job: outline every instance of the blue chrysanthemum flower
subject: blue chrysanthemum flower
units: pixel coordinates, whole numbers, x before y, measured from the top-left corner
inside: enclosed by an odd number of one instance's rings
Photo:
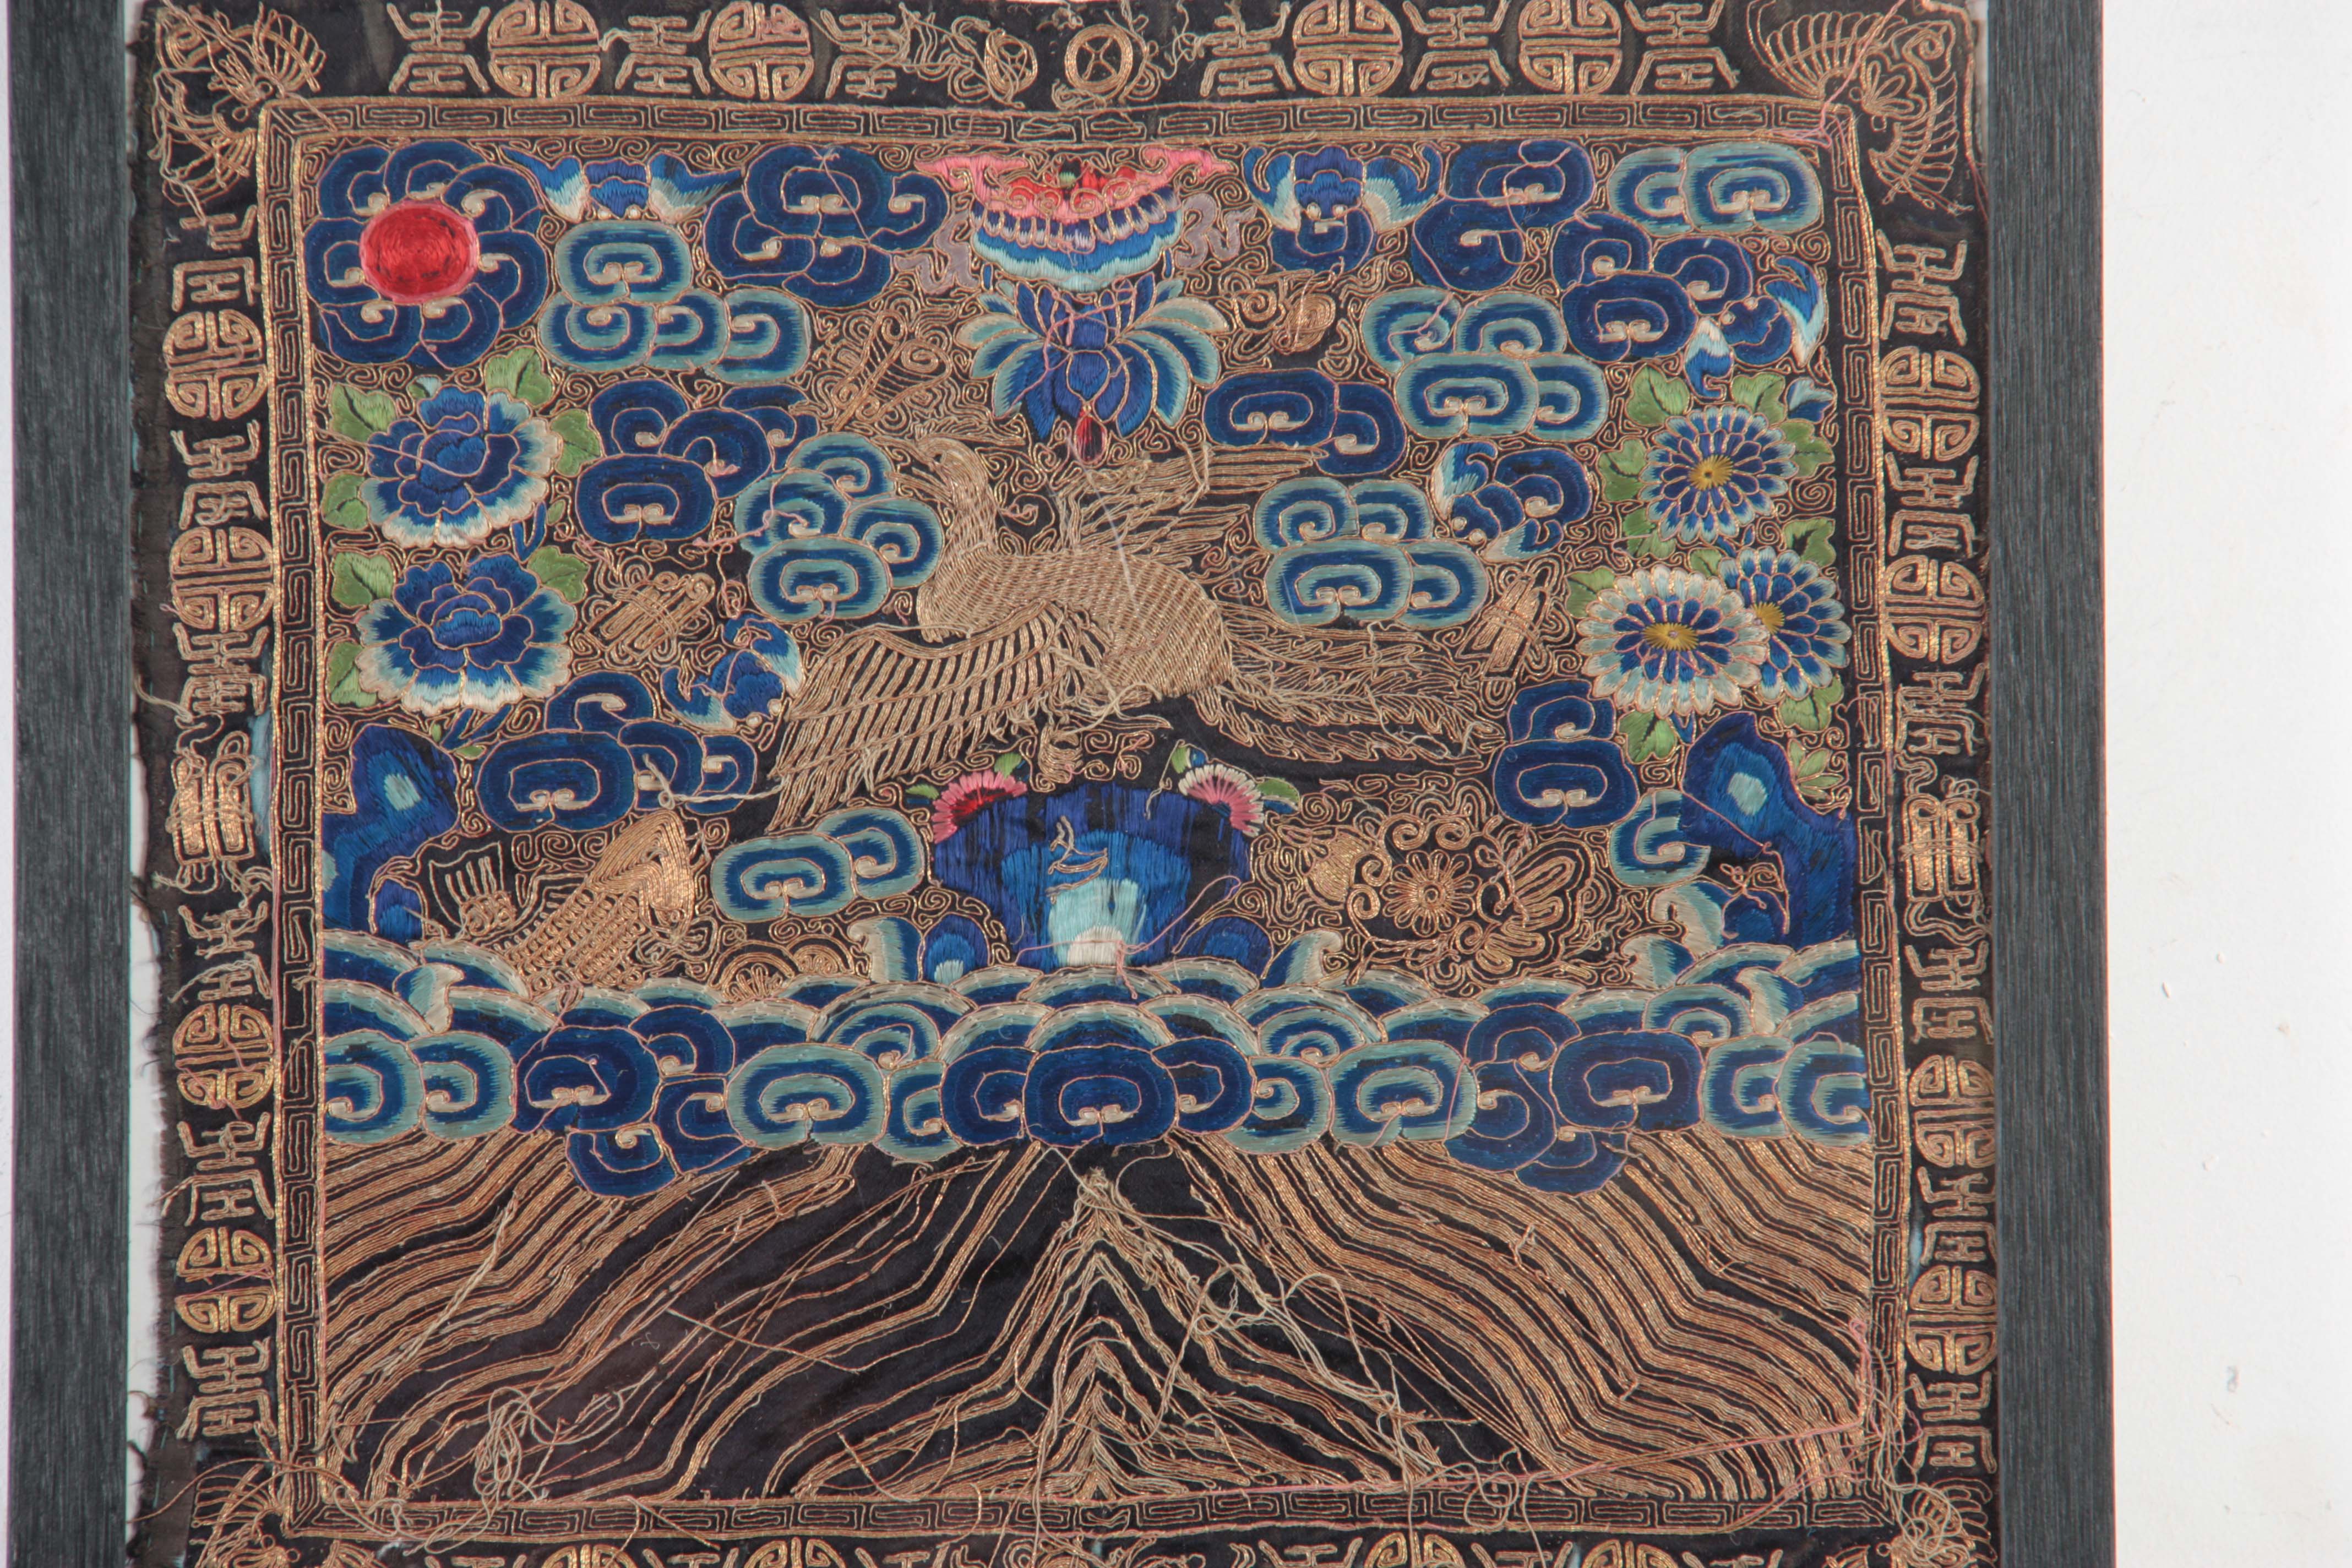
[[[1749,550],[1724,567],[1722,577],[1749,608],[1765,631],[1767,639],[1759,670],[1759,688],[1769,698],[1795,697],[1831,682],[1832,670],[1846,666],[1850,630],[1832,584],[1814,563],[1787,551]]]
[[[527,520],[545,500],[559,443],[551,425],[513,396],[449,387],[420,403],[415,418],[404,418],[368,440],[370,478],[361,491],[370,518],[393,542],[408,546],[459,546],[478,544],[494,531]]]
[[[1643,472],[1640,498],[1664,539],[1697,543],[1725,541],[1773,510],[1777,498],[1785,492],[1795,471],[1793,446],[1776,426],[1746,408],[1720,405],[1674,418],[1658,437]]]
[[[492,710],[521,699],[549,695],[568,678],[571,655],[565,639],[575,620],[574,609],[509,553],[477,558],[460,579],[444,561],[409,567],[391,599],[373,602],[356,617],[360,647],[353,671],[362,689],[428,718],[457,707]]]
[[[521,172],[490,163],[464,142],[434,139],[398,147],[362,146],[342,152],[329,164],[317,184],[320,216],[304,233],[305,288],[319,306],[321,341],[328,352],[348,362],[456,368],[482,359],[500,331],[530,321],[546,295],[548,258],[537,233],[541,213],[539,191]]]
[[[1765,627],[1730,587],[1699,574],[1667,566],[1654,566],[1623,578],[1592,603],[1580,625],[1580,646],[1595,696],[1654,713],[1687,717],[1739,702],[1742,688],[1756,684],[1766,648]]]

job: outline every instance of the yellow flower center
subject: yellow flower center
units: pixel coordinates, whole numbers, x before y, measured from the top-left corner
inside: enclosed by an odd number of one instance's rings
[[[1662,621],[1652,623],[1643,630],[1644,640],[1654,647],[1674,651],[1688,651],[1698,647],[1699,636],[1696,629],[1685,624]]]
[[[1734,473],[1734,465],[1728,458],[1719,453],[1702,458],[1691,469],[1689,483],[1692,489],[1701,490],[1717,488],[1729,481]]]
[[[1785,614],[1779,605],[1768,603],[1753,605],[1753,613],[1769,632],[1778,632],[1785,623]]]

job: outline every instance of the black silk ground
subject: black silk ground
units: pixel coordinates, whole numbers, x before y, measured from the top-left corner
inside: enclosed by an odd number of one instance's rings
[[[1959,8],[1662,0],[848,7],[520,0],[479,6],[154,5],[138,45],[139,666],[170,1095],[162,1259],[167,1394],[148,1453],[140,1560],[244,1567],[858,1568],[1000,1562],[1111,1568],[1798,1568],[1996,1563],[1991,982],[1985,891],[1981,232],[1973,30]]]

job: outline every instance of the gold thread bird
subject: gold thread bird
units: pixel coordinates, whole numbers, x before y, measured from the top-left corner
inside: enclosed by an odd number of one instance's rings
[[[1243,747],[1298,761],[1427,760],[1454,756],[1493,737],[1493,725],[1459,699],[1459,684],[1412,635],[1300,629],[1264,611],[1218,601],[1183,566],[1191,550],[1225,529],[1192,508],[1208,488],[1206,464],[1162,463],[1118,496],[1086,510],[1065,504],[1059,540],[1026,552],[1007,548],[985,459],[961,441],[932,436],[914,443],[910,486],[927,490],[943,520],[944,549],[939,566],[916,593],[913,628],[862,627],[812,664],[805,684],[788,710],[774,770],[776,826],[788,827],[883,782],[956,762],[1023,731],[1072,731],[1171,699],[1186,699],[1201,719]]]

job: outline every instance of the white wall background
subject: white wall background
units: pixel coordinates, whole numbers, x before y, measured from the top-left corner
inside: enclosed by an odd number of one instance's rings
[[[2336,0],[2107,0],[2105,60],[2106,474],[2113,1149],[2119,1562],[2133,1568],[2352,1565],[2352,1016],[2341,999],[2352,973],[2352,11]]]

